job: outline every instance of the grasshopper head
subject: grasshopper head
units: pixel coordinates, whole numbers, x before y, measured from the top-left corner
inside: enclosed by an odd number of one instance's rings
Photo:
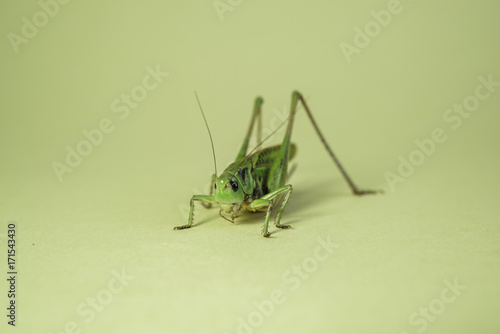
[[[226,213],[236,214],[240,210],[241,204],[244,201],[245,195],[239,183],[239,181],[235,175],[231,173],[224,172],[216,181],[214,185],[214,196],[216,201],[223,211]]]

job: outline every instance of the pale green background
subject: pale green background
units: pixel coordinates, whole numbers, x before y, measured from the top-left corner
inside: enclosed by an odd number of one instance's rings
[[[18,325],[8,333],[61,333],[68,322],[76,322],[82,333],[237,333],[238,317],[246,318],[256,309],[253,303],[268,299],[274,288],[284,290],[285,299],[254,333],[417,333],[420,328],[409,323],[409,316],[439,299],[446,280],[456,280],[468,288],[426,327],[425,333],[496,333],[500,332],[499,167],[499,88],[455,131],[442,118],[446,110],[475,92],[479,75],[500,81],[499,1],[401,1],[402,10],[349,64],[339,48],[340,42],[353,43],[354,29],[371,21],[370,11],[386,9],[387,1],[272,1],[254,0],[241,2],[221,20],[210,1],[103,3],[99,1],[74,1],[60,6],[59,11],[16,55],[7,37],[8,32],[21,33],[23,15],[30,18],[41,9],[35,1],[4,2],[0,5],[1,47],[0,190],[1,248],[4,253],[7,221],[18,221],[19,280]],[[219,169],[234,158],[247,126],[253,101],[256,95],[264,95],[264,126],[269,127],[276,111],[288,110],[291,92],[296,88],[304,93],[329,142],[360,186],[385,189],[385,195],[355,199],[332,164],[301,111],[292,137],[298,145],[297,169],[291,180],[295,191],[283,218],[294,230],[273,232],[269,240],[259,236],[262,215],[248,217],[233,225],[218,217],[217,211],[197,207],[196,226],[190,230],[173,232],[172,227],[185,223],[184,209],[192,195],[205,187],[213,167],[208,139],[193,93],[197,89],[208,118],[216,147]],[[116,128],[60,183],[50,165],[55,161],[64,162],[67,144],[74,148],[84,138],[82,130],[95,128],[103,118],[111,118]],[[434,129],[442,127],[448,138],[416,171],[391,191],[383,173],[397,171],[400,155],[407,158],[416,148],[414,141],[428,138]],[[111,111],[111,102],[141,83],[148,66],[171,73],[125,120]],[[99,293],[122,268],[135,278],[89,323],[75,311],[79,304]],[[289,269],[311,259],[320,237],[331,239],[340,247],[292,292],[282,278]],[[2,279],[2,310],[6,304],[6,282]],[[269,142],[280,142],[281,133]],[[2,314],[2,332],[7,327]]]

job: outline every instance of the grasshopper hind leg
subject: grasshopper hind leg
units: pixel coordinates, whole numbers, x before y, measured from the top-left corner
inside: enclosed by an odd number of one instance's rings
[[[353,194],[359,196],[363,195],[372,194],[383,193],[383,190],[362,190],[358,188],[341,163],[337,157],[333,152],[319,128],[308,106],[303,97],[298,91],[294,91],[292,95],[292,104],[293,106],[292,115],[295,114],[295,109],[299,101],[304,108],[317,134],[324,146],[330,156],[341,173],[345,180],[348,184]]]

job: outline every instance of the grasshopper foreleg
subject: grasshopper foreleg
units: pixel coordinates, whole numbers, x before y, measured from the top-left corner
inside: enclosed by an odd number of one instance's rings
[[[252,211],[261,211],[266,210],[266,214],[264,223],[262,229],[262,235],[266,238],[270,236],[269,229],[269,223],[274,206],[275,202],[281,197],[279,196],[285,196],[277,215],[275,219],[275,223],[276,227],[284,229],[292,228],[290,225],[285,225],[280,223],[282,215],[287,204],[293,189],[291,185],[286,185],[282,187],[275,190],[265,195],[260,198],[254,200],[248,205],[248,209]]]
[[[292,227],[291,226],[287,224],[282,224],[280,223],[283,212],[293,191],[293,187],[290,185],[288,185],[284,187],[289,189],[285,190],[284,189],[285,197],[282,203],[280,210],[277,215],[275,222],[276,227],[283,229],[287,229]]]
[[[193,225],[194,209],[194,203],[195,201],[199,201],[204,205],[209,205],[216,204],[216,202],[214,196],[210,195],[193,195],[190,202],[190,208],[188,220],[188,224],[174,227],[174,230],[180,230],[189,228]]]

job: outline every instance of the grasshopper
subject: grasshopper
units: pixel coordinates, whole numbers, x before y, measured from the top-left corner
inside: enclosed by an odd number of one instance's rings
[[[218,178],[217,173],[215,152],[208,124],[200,104],[200,109],[202,113],[211,139],[214,158],[215,172],[212,176],[212,187],[209,195],[195,195],[191,197],[188,224],[175,227],[174,230],[180,230],[189,228],[193,226],[194,207],[195,202],[201,202],[203,206],[210,208],[213,204],[220,207],[219,213],[221,217],[231,222],[246,211],[253,212],[266,212],[264,223],[262,229],[262,235],[266,238],[270,236],[269,223],[274,207],[280,203],[281,205],[275,217],[276,228],[287,229],[292,227],[286,224],[281,224],[282,215],[292,193],[293,188],[291,184],[286,184],[288,173],[288,161],[294,158],[296,151],[296,145],[291,142],[291,137],[294,119],[299,103],[303,106],[315,130],[326,149],[348,184],[354,195],[373,194],[379,192],[372,190],[360,190],[354,183],[333,152],[319,128],[303,96],[295,90],[292,94],[290,115],[287,120],[287,128],[281,145],[272,146],[254,151],[263,143],[260,139],[261,133],[261,112],[263,101],[261,97],[256,97],[249,127],[235,161],[228,166]],[[256,120],[258,123],[257,136],[259,145],[247,155],[248,148]]]

